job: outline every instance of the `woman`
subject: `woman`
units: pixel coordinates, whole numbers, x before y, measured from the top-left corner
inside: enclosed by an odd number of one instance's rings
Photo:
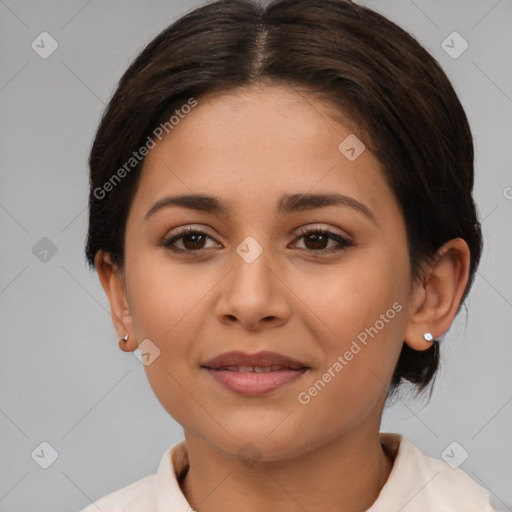
[[[378,432],[384,406],[403,380],[413,383],[420,392],[432,387],[439,359],[439,338],[448,330],[470,290],[482,250],[482,237],[473,199],[473,144],[467,118],[449,81],[434,59],[407,33],[377,13],[346,0],[277,0],[264,7],[249,0],[220,0],[191,11],[156,37],[126,71],[103,117],[91,151],[90,217],[86,254],[107,295],[122,351],[139,349],[149,382],[162,407],[183,427],[185,438],[164,453],[157,472],[101,498],[85,510],[119,511],[321,510],[325,511],[493,511],[489,494],[462,470],[425,455],[401,434]]]

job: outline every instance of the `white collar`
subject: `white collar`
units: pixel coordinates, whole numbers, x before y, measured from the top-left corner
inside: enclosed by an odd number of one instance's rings
[[[413,444],[401,434],[380,432],[381,445],[394,461],[392,470],[377,499],[366,512],[388,512],[392,511],[409,512],[453,512],[457,511],[472,512],[494,512],[488,491],[481,487],[461,469],[454,469],[445,462],[425,455]],[[185,439],[176,443],[165,452],[160,462],[155,481],[158,507],[157,512],[191,512],[191,507],[180,488],[178,478],[188,467],[189,463]]]

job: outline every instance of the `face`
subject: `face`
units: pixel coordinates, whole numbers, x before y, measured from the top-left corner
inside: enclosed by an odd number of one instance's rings
[[[139,342],[150,339],[148,361],[159,355],[145,369],[149,382],[161,405],[189,432],[227,453],[235,454],[248,442],[255,444],[265,460],[277,460],[299,455],[339,437],[378,427],[388,385],[403,343],[409,305],[410,279],[405,224],[398,203],[383,177],[381,166],[368,149],[361,152],[354,135],[363,140],[348,120],[343,123],[329,116],[333,108],[297,90],[282,86],[268,85],[234,92],[211,94],[198,99],[198,105],[148,154],[126,224],[124,282],[134,335]],[[235,350],[250,353],[272,351],[301,362],[308,369],[280,387],[260,394],[244,395],[222,386],[202,365],[216,355]],[[148,214],[159,200],[185,194],[198,194],[216,197],[224,210],[197,209],[168,203]],[[346,203],[301,202],[289,195],[346,195]],[[182,233],[188,228],[200,233]]]

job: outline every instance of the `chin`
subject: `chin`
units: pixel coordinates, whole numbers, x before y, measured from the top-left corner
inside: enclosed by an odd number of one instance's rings
[[[211,445],[225,453],[236,457],[247,466],[251,467],[257,462],[267,462],[285,460],[299,456],[306,449],[296,441],[300,438],[300,432],[291,433],[290,431],[274,432],[268,436],[267,430],[262,432],[261,429],[247,428],[236,429],[236,431],[231,438],[227,434],[220,439],[211,437],[211,430],[205,439]]]

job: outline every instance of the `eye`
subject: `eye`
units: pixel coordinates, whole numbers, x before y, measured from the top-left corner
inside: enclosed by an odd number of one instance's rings
[[[187,227],[179,232],[162,240],[160,244],[161,245],[175,252],[199,252],[205,250],[204,245],[207,239],[214,240],[208,234],[198,229],[190,227]],[[177,242],[181,242],[182,248],[176,246]]]
[[[300,230],[301,236],[295,240],[303,240],[306,246],[304,249],[318,254],[337,252],[354,245],[354,243],[342,236],[338,234],[325,229],[315,228],[303,228]],[[206,233],[196,228],[188,227],[164,239],[158,244],[176,253],[199,253],[209,249],[204,245],[208,239],[215,240]],[[328,247],[330,241],[337,242],[334,246]]]
[[[303,239],[307,250],[320,254],[336,252],[347,249],[346,248],[354,245],[354,243],[346,238],[338,234],[325,229],[315,228],[303,228],[300,230],[301,235],[297,240]],[[337,247],[336,245],[329,247],[328,246],[329,241],[333,241],[337,242]]]

